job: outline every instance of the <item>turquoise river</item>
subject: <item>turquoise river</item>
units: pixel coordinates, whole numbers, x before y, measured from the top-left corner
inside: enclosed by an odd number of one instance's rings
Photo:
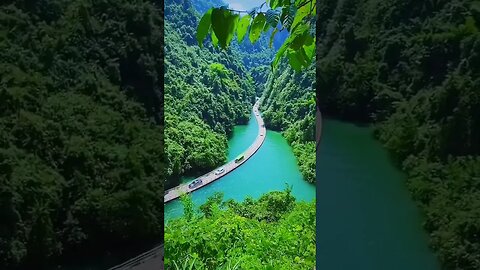
[[[192,200],[197,207],[206,201],[208,197],[212,195],[216,192],[222,192],[224,195],[224,199],[232,199],[242,201],[247,197],[258,198],[269,191],[285,189],[286,184],[292,186],[292,193],[298,200],[311,201],[315,198],[315,186],[304,181],[297,165],[296,160],[291,148],[279,132],[267,131],[267,135],[264,143],[257,153],[241,166],[224,177],[209,185],[192,193]],[[233,160],[253,142],[258,132],[258,127],[255,119],[252,117],[247,125],[234,127],[233,137],[229,140],[228,160]],[[183,215],[183,208],[179,199],[165,204],[165,221]],[[186,182],[193,179],[185,179]]]

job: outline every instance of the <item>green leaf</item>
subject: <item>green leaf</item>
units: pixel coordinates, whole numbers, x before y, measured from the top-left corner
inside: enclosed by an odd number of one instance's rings
[[[270,30],[271,25],[267,23],[266,22],[263,29],[263,32],[266,32],[264,33],[268,32],[269,28]]]
[[[315,42],[315,38],[309,37],[312,41],[310,43],[309,41],[305,42],[304,49],[307,57],[310,62],[311,60],[311,59],[315,57],[315,49],[316,45]]]
[[[304,45],[306,40],[309,36],[308,34],[309,28],[309,26],[305,24],[301,24],[299,25],[298,25],[292,29],[292,32],[289,38],[291,39],[291,45],[290,47],[295,50],[297,50]]]
[[[276,28],[272,31],[269,42],[269,47],[272,48],[272,46],[275,34],[278,32],[278,28]]]
[[[299,8],[295,14],[295,16],[291,27],[293,28],[300,23],[301,23],[306,16],[309,15],[311,6],[307,4]]]
[[[302,65],[299,61],[297,57],[297,52],[293,51],[295,50],[290,50],[289,49],[288,54],[289,63],[294,70],[298,72],[299,71],[301,71]]]
[[[297,52],[297,56],[299,59],[301,63],[304,67],[308,67],[311,62],[311,58],[309,59],[303,47],[298,51]]]
[[[311,62],[307,60],[307,56],[303,48],[298,49],[300,50],[295,50],[289,49],[288,51],[288,55],[289,63],[295,71],[301,71],[302,67],[307,67],[310,63]]]
[[[310,44],[315,43],[315,37],[313,37],[310,35],[309,34],[306,38],[304,45],[307,46],[312,45]]]
[[[273,62],[272,63],[272,68],[275,69],[278,64],[279,61],[284,54],[290,44],[288,38],[282,45],[279,50],[278,50]]]
[[[218,39],[213,31],[211,32],[212,44],[216,47],[218,47],[218,41],[219,43]]]
[[[250,31],[249,37],[250,41],[252,44],[258,40],[266,22],[266,19],[264,14],[263,13],[259,13],[254,19],[251,26]]]
[[[211,8],[205,13],[201,19],[197,28],[196,38],[200,47],[203,47],[203,41],[206,37],[207,36],[210,29],[211,23],[211,16],[213,8]]]
[[[294,5],[290,5],[290,6],[283,7],[282,12],[280,19],[284,27],[290,31],[291,26],[293,22],[296,11],[297,10],[295,6]]]
[[[292,42],[290,48],[297,50],[303,46],[308,35],[309,34],[305,33],[303,34],[295,37],[295,38]]]
[[[270,0],[270,8],[274,9],[278,7],[282,4],[282,0]]]
[[[221,48],[226,49],[230,43],[233,38],[237,22],[238,22],[239,16],[238,14],[233,14],[230,10],[224,9],[214,8],[211,15],[212,27],[215,33],[215,35],[218,39],[218,43],[220,44]]]
[[[238,41],[240,44],[243,40],[246,34],[249,25],[251,20],[251,16],[249,15],[244,15],[240,20],[237,29],[237,35]]]
[[[272,27],[276,27],[280,19],[280,15],[279,11],[270,9],[265,13],[266,19],[266,23],[272,26]]]

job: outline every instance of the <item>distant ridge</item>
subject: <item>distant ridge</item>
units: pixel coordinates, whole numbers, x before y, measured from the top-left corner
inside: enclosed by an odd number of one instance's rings
[[[226,3],[221,0],[191,0],[192,4],[196,11],[197,11],[202,14],[212,7],[218,7],[227,5]]]

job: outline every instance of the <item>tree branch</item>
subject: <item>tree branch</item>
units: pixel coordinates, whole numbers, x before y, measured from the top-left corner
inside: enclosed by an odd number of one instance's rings
[[[226,9],[233,12],[244,13],[248,13],[251,11],[242,10]],[[253,9],[259,10],[263,8],[263,7],[266,3],[267,2],[263,2],[259,7]],[[258,12],[261,13],[263,12]]]
[[[297,9],[302,7],[310,3],[311,5],[313,2],[313,0],[308,0],[304,2],[297,7]],[[226,9],[233,12],[244,13],[248,13],[251,11],[242,10]],[[264,5],[266,5],[266,2],[263,2],[259,7],[255,8],[253,8],[259,10],[263,8]],[[263,12],[258,12],[261,13],[265,13]],[[312,9],[313,11],[313,8]]]

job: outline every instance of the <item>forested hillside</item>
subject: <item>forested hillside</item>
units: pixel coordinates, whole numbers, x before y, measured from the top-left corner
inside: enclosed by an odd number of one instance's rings
[[[243,202],[236,202],[232,200],[224,201],[221,194],[210,197],[206,203],[200,207],[200,213],[196,212],[190,197],[184,197],[183,202],[185,206],[185,216],[172,222],[166,226],[165,237],[166,244],[165,251],[167,255],[165,262],[166,269],[186,269],[172,267],[176,265],[193,265],[192,269],[277,269],[281,270],[300,269],[312,269],[315,264],[315,202],[308,203],[295,201],[289,188],[282,192],[276,191],[265,194],[257,200],[248,198]]]
[[[227,139],[233,130],[234,124],[245,124],[249,118],[251,109],[255,100],[255,90],[253,80],[243,63],[242,58],[234,49],[224,53],[214,48],[210,41],[206,42],[204,49],[199,47],[195,38],[196,29],[199,19],[199,13],[194,9],[190,0],[175,0],[166,4],[165,43],[165,101],[166,127],[165,131],[166,155],[168,161],[167,182],[167,188],[178,185],[180,177],[187,175],[197,176],[210,170],[226,162],[227,144]]]
[[[218,7],[225,6],[225,3],[221,0],[191,0],[193,6],[196,11],[203,14],[205,12],[212,7]]]
[[[100,256],[119,248],[132,247],[139,243],[161,242],[163,230],[163,185],[164,173],[162,126],[163,57],[162,8],[151,1],[106,0],[102,1],[73,0],[12,1],[6,0],[0,6],[0,269],[7,269],[20,266],[25,269],[43,269],[45,265],[72,257],[79,259]]]
[[[408,186],[426,216],[425,229],[430,233],[431,245],[441,259],[444,269],[480,269],[480,58],[480,7],[477,1],[460,0],[448,1],[344,0],[320,1],[318,32],[319,39],[318,54],[318,94],[323,113],[349,120],[375,123],[377,136],[394,155],[408,175]]]
[[[255,44],[251,44],[249,40],[245,40],[239,44],[236,42],[232,44],[232,48],[241,58],[245,67],[246,67],[252,77],[257,96],[261,96],[265,88],[268,77],[271,73],[271,62],[275,55],[276,50],[272,43],[272,47],[269,46],[269,35],[265,33]],[[275,41],[280,42],[280,36],[274,39]]]
[[[264,95],[264,100],[262,107],[265,122],[269,129],[281,131],[289,143],[292,147],[302,174],[307,181],[311,183],[315,182],[315,120],[315,67],[313,64],[307,69],[301,72],[295,72],[287,63],[286,58],[277,69],[269,76]]]
[[[200,18],[198,11],[204,12],[210,6],[221,6],[220,1],[211,2],[202,0],[178,1],[167,5],[166,14],[166,101],[167,126],[166,130],[167,154],[169,164],[167,188],[177,185],[181,175],[197,175],[224,163],[226,157],[217,153],[226,153],[226,141],[222,135],[224,126],[227,136],[235,123],[243,123],[249,114],[241,115],[240,120],[237,114],[229,115],[225,113],[236,108],[248,108],[243,105],[238,106],[238,93],[232,94],[232,84],[228,83],[233,77],[247,92],[254,88],[255,95],[260,96],[264,91],[267,98],[263,107],[268,128],[280,131],[285,131],[284,135],[292,146],[302,173],[307,181],[315,182],[315,158],[314,135],[315,121],[313,100],[314,96],[314,65],[306,71],[295,74],[286,61],[273,74],[271,64],[276,52],[289,33],[284,30],[277,34],[270,44],[271,29],[254,44],[247,39],[239,44],[235,40],[228,51],[222,51],[213,47],[210,41],[206,43],[207,50],[198,47],[194,35]],[[205,74],[214,61],[216,70],[224,70],[225,74],[222,79],[223,84],[212,92],[210,85],[218,85],[211,74]],[[232,100],[223,100],[223,104],[228,103],[229,109],[216,104],[217,94],[227,97],[235,96]],[[181,129],[169,128],[171,122],[173,126],[188,127],[197,135],[181,134]],[[191,115],[196,114],[200,117],[194,121],[199,128],[193,128]],[[220,120],[214,118],[222,114],[230,117]],[[195,63],[190,63],[187,59],[195,59]],[[185,118],[172,116],[185,114]],[[186,104],[179,107],[179,100]],[[242,81],[248,81],[248,85],[242,85]],[[199,104],[198,100],[209,100]],[[181,138],[174,142],[173,138]],[[238,77],[232,75],[237,73]]]

